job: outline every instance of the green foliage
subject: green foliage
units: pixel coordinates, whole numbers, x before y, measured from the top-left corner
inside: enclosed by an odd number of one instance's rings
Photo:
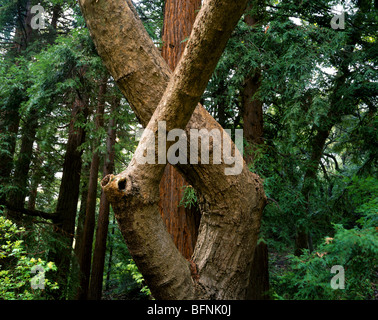
[[[151,294],[150,290],[149,289],[145,284],[145,282],[143,276],[139,271],[135,263],[131,258],[126,268],[126,269],[131,275],[134,280],[141,288],[140,292],[147,296],[150,296]]]
[[[192,186],[188,185],[190,186],[184,186],[182,187],[184,191],[182,198],[180,201],[179,206],[183,206],[186,208],[190,208],[198,203],[197,195],[195,190]]]
[[[286,271],[280,274],[274,274],[272,278],[272,283],[275,290],[275,298],[280,299],[332,300],[336,299],[347,300],[359,300],[374,299],[374,286],[377,282],[378,278],[376,271],[378,262],[378,235],[376,227],[346,229],[341,225],[335,225],[335,234],[334,238],[329,237],[325,238],[325,242],[318,247],[316,252],[305,251],[299,258],[293,255],[289,256],[290,265]],[[330,283],[331,279],[334,275],[330,272],[332,267],[336,265],[342,266],[345,270],[345,289],[333,289]],[[364,217],[369,221],[371,218]]]
[[[39,258],[29,257],[25,249],[24,243],[21,239],[25,229],[16,225],[2,216],[0,216],[0,300],[44,300],[49,298],[44,289],[32,289],[31,282],[35,276],[31,272],[34,266],[41,266],[45,272],[52,271],[56,271],[56,267],[53,262],[47,262]],[[53,290],[57,289],[57,284],[52,282],[45,278],[44,283],[45,288],[49,290]]]

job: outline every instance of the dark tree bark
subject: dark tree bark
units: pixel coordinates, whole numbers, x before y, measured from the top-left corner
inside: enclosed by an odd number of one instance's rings
[[[71,113],[71,119],[69,127],[69,132],[63,168],[63,173],[60,188],[56,212],[57,216],[56,222],[54,228],[56,234],[62,243],[57,243],[51,251],[49,255],[49,260],[55,262],[58,270],[54,275],[55,279],[59,286],[59,290],[54,290],[53,294],[56,299],[65,299],[67,291],[67,282],[69,274],[72,250],[72,244],[75,228],[75,222],[77,210],[77,206],[80,189],[80,178],[82,162],[82,152],[78,149],[85,140],[85,132],[84,128],[78,125],[79,121],[86,121],[88,114],[87,100],[79,96],[73,102]]]
[[[83,237],[79,255],[79,260],[80,272],[79,276],[80,282],[77,295],[78,300],[87,300],[92,256],[92,248],[95,223],[95,218],[98,182],[98,175],[100,160],[100,156],[98,151],[94,150],[91,163],[88,190],[85,219],[83,231]],[[108,76],[100,83],[98,98],[98,103],[95,122],[97,131],[104,126],[105,93],[106,93]],[[94,148],[96,148],[100,143],[98,138]]]
[[[86,163],[82,168],[81,173],[80,202],[80,206],[79,210],[76,224],[75,237],[74,251],[77,262],[76,266],[79,270],[78,262],[81,250],[82,243],[83,237],[83,233],[86,211],[87,201],[88,195],[89,179],[91,163]]]
[[[161,214],[168,231],[171,235],[176,246],[186,259],[190,259],[194,251],[195,244],[197,240],[200,217],[198,206],[191,206],[189,209],[179,205],[183,195],[184,187],[190,185],[174,167],[168,164],[166,168],[160,184],[160,200],[159,205]],[[187,39],[190,35],[196,16],[201,4],[201,0],[166,0],[164,13],[163,42],[162,55],[173,72],[178,63],[187,43]]]
[[[263,103],[258,94],[261,84],[261,68],[256,68],[250,71],[244,82],[244,87],[242,91],[242,106],[243,128],[243,136],[248,145],[247,149],[244,156],[247,164],[253,163],[256,157],[257,150],[262,147],[263,143],[264,126],[263,119]],[[261,242],[256,247],[251,267],[250,284],[247,294],[247,299],[256,300],[269,299],[268,293],[269,287],[268,252],[267,243]],[[253,8],[255,12],[253,15],[249,14],[245,15],[244,21],[252,28],[258,26],[263,18],[265,11],[265,1],[258,0],[250,2],[246,12],[250,12]]]
[[[25,198],[28,192],[28,176],[33,153],[33,145],[35,140],[36,132],[38,125],[38,115],[36,109],[32,108],[30,112],[27,116],[22,131],[21,146],[17,161],[16,160],[13,182],[14,189],[10,192],[8,201],[17,209],[22,209],[25,205]],[[22,214],[17,210],[8,210],[7,215],[13,220],[21,222]]]
[[[108,232],[110,205],[103,190],[101,193],[99,213],[97,225],[96,236],[93,258],[93,262],[90,279],[90,283],[88,297],[89,300],[100,300],[102,295],[102,289],[103,283],[106,248],[106,244]],[[107,141],[106,142],[107,150],[104,161],[103,173],[103,177],[113,173],[114,169],[114,160],[115,154],[114,147],[116,140],[116,123],[115,119],[110,119],[108,127]],[[119,106],[120,100],[117,96],[114,100],[111,106],[111,110],[112,114]]]
[[[10,181],[10,175],[13,168],[13,159],[16,143],[16,137],[19,130],[20,118],[19,109],[22,102],[26,101],[27,97],[23,89],[15,88],[10,96],[6,100],[4,107],[0,113],[0,143],[2,144],[2,148],[0,148],[0,186],[6,189],[2,190],[0,188],[0,205],[4,205],[6,203],[7,193],[6,187]],[[29,0],[25,3],[24,11],[20,11],[16,18],[19,23],[16,28],[15,33],[15,46],[12,50],[12,54],[19,57],[26,48],[31,40],[31,36],[33,31],[31,27],[31,1]],[[18,204],[12,207],[17,208]],[[16,66],[19,62],[15,62]]]
[[[0,141],[2,145],[0,149],[0,205],[5,205],[7,194],[7,186],[8,186],[13,165],[13,157],[16,145],[16,138],[19,128],[20,117],[18,112],[20,104],[24,99],[23,95],[20,91],[15,89],[13,94],[9,98],[5,106],[4,111],[0,111]]]

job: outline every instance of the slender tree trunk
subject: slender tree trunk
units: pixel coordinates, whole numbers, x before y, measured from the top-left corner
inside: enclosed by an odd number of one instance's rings
[[[6,105],[2,106],[0,113],[0,142],[2,146],[0,149],[0,186],[5,189],[0,189],[0,205],[4,205],[6,203],[7,193],[7,186],[10,181],[10,175],[13,168],[13,160],[16,144],[16,139],[19,129],[20,117],[19,110],[21,103],[27,99],[24,90],[17,88],[15,88],[9,98]],[[24,12],[19,12],[16,18],[20,23],[15,30],[15,40],[16,46],[14,49],[14,55],[19,56],[27,47],[31,39],[31,35],[33,31],[31,27],[31,1],[28,0],[25,5]],[[14,63],[18,66],[18,61]]]
[[[18,158],[16,162],[13,180],[13,186],[15,187],[9,195],[9,202],[16,208],[24,209],[25,203],[25,198],[27,194],[28,190],[28,177],[33,151],[33,145],[35,140],[36,132],[38,126],[38,122],[37,113],[34,107],[27,116],[22,132],[21,146]],[[8,210],[8,216],[12,219],[17,221],[21,221],[22,214],[16,211],[12,210]]]
[[[93,256],[93,262],[90,279],[90,286],[89,288],[88,299],[93,300],[100,300],[102,295],[102,289],[103,283],[106,248],[106,244],[108,233],[110,206],[109,202],[108,202],[105,194],[102,190],[101,194],[99,214],[98,219],[95,244]],[[103,177],[113,173],[114,169],[114,160],[115,154],[114,147],[116,140],[116,123],[115,119],[110,119],[108,127],[108,132],[106,144],[107,150],[104,161],[103,173]],[[120,99],[116,98],[111,106],[111,114],[119,107]]]
[[[246,162],[250,163],[254,161],[258,147],[258,146],[263,144],[263,104],[261,100],[256,94],[261,86],[261,75],[260,70],[255,69],[253,72],[254,74],[249,77],[245,80],[245,84],[243,92],[243,129],[244,137],[249,145],[247,150],[246,158]]]
[[[89,179],[91,163],[85,163],[84,167],[82,167],[81,174],[81,183],[80,206],[78,215],[77,220],[75,232],[75,238],[74,251],[77,262],[77,268],[79,269],[78,263],[82,245],[84,224],[86,212],[88,193]]]
[[[247,164],[253,163],[256,158],[256,152],[262,147],[264,130],[263,121],[263,103],[258,94],[261,84],[261,72],[260,68],[255,68],[254,70],[250,70],[250,74],[245,79],[242,94],[243,111],[242,115],[243,119],[243,137],[248,143],[248,147],[246,151],[245,158]],[[251,267],[250,282],[250,286],[247,291],[247,299],[256,300],[269,299],[267,293],[269,289],[268,251],[267,243],[261,242],[256,247]],[[252,28],[256,27],[261,21],[265,12],[265,1],[251,1],[246,11],[248,12],[253,9],[257,12],[253,15],[249,14],[245,15],[244,21]]]
[[[71,119],[65,157],[63,167],[63,172],[57,206],[56,212],[58,217],[54,228],[56,234],[62,243],[59,243],[51,250],[49,260],[54,261],[58,269],[54,277],[59,286],[59,290],[53,292],[56,299],[65,299],[67,291],[67,282],[69,274],[72,249],[72,245],[75,229],[75,222],[77,210],[77,206],[80,189],[80,178],[82,162],[82,151],[78,150],[79,146],[85,141],[85,132],[84,128],[77,126],[79,119],[86,119],[88,115],[87,101],[82,99],[81,97],[77,97],[72,106]]]
[[[186,259],[190,259],[194,251],[195,244],[197,240],[200,217],[198,206],[191,206],[189,209],[179,205],[183,196],[184,186],[190,185],[174,167],[168,164],[166,168],[160,184],[160,200],[159,205],[161,214],[168,231],[171,235],[176,246]],[[162,55],[168,64],[173,72],[184,50],[198,11],[201,4],[201,0],[166,0],[164,14],[163,41]]]
[[[98,176],[100,157],[98,150],[94,150],[91,163],[89,181],[87,202],[82,244],[79,256],[80,275],[79,273],[80,282],[77,295],[77,300],[87,300],[92,256],[92,247],[95,224],[96,202],[97,198]],[[99,94],[98,93],[99,98],[96,115],[96,131],[99,131],[104,125],[104,118],[105,98],[108,76],[100,83]],[[100,144],[99,139],[96,139],[95,148]]]
[[[0,205],[4,205],[6,201],[8,191],[7,189],[13,165],[13,157],[16,145],[16,138],[19,128],[20,119],[18,110],[21,102],[24,98],[22,93],[17,89],[12,95],[9,100],[3,111],[0,112],[0,142],[2,146],[0,149]]]
[[[109,248],[108,265],[106,277],[106,290],[109,290],[110,286],[110,277],[112,269],[112,265],[113,249],[113,241],[110,240],[112,239],[109,235]],[[112,228],[110,234],[113,236],[115,232],[115,228],[113,226]],[[113,225],[116,223],[116,220],[114,215],[113,218]]]

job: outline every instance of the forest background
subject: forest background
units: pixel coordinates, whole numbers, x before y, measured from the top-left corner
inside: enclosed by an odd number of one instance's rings
[[[377,140],[377,1],[263,1],[253,0],[232,35],[200,102],[224,129],[244,129],[244,155],[250,170],[262,177],[268,202],[264,210],[259,238],[259,299],[377,299],[378,216]],[[128,165],[137,146],[136,133],[141,125],[99,57],[76,1],[0,0],[0,299],[151,299],[151,293],[128,250],[100,184],[102,177],[110,173],[119,173]],[[167,226],[183,254],[191,257],[200,218],[197,211],[198,195],[192,186],[173,174],[172,212],[191,217]],[[164,54],[167,43],[162,39],[170,33],[164,28],[169,0],[141,0],[133,2],[149,35]],[[44,290],[31,288],[30,281],[34,276],[30,271],[37,265],[44,267]],[[335,289],[331,285],[333,266],[341,266],[345,272],[344,288]],[[172,181],[165,181],[161,188],[162,197],[166,197]],[[38,21],[32,6],[45,10]],[[174,40],[184,47],[188,36]]]

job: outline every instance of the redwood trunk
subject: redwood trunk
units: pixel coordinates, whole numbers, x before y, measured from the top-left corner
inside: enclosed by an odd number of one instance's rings
[[[198,234],[198,230],[200,218],[200,213],[197,205],[187,208],[180,206],[180,202],[183,196],[184,186],[190,185],[174,167],[168,164],[166,168],[160,184],[160,200],[159,204],[160,212],[164,221],[168,231],[171,235],[176,246],[186,259],[190,259],[193,253]],[[187,43],[187,39],[190,35],[195,20],[196,14],[199,9],[201,4],[201,0],[166,0],[164,13],[163,42],[162,55],[173,72],[178,63]]]
[[[19,129],[20,117],[19,110],[21,103],[27,99],[25,92],[21,89],[15,88],[7,100],[7,103],[0,112],[0,142],[2,146],[0,150],[0,205],[6,205],[7,192],[6,188],[9,184],[11,172],[13,168],[13,160],[16,144],[16,139]],[[30,24],[32,16],[30,8],[31,6],[31,1],[29,0],[25,3],[24,11],[20,10],[16,18],[20,24],[16,27],[14,41],[16,45],[14,48],[14,53],[16,57],[20,55],[22,51],[26,49],[31,39],[32,29]],[[15,62],[16,66],[19,62]]]
[[[258,149],[262,147],[264,141],[263,138],[264,131],[263,122],[263,103],[258,94],[261,84],[261,72],[260,68],[255,68],[254,70],[250,70],[249,75],[246,77],[242,94],[243,108],[243,137],[248,144],[246,150],[245,159],[247,164],[251,164],[255,161]],[[268,293],[269,287],[268,252],[267,243],[261,242],[256,246],[251,268],[250,281],[250,285],[247,292],[247,299],[256,300],[269,299]],[[261,22],[261,15],[265,10],[265,3],[260,4],[259,1],[252,1],[248,7],[247,11],[258,8],[261,13],[253,15],[249,14],[245,16],[245,20],[246,24],[253,28]]]
[[[100,300],[102,295],[102,291],[104,270],[106,250],[106,244],[108,232],[110,205],[106,198],[105,194],[102,190],[101,195],[99,213],[97,225],[95,245],[93,256],[93,263],[91,272],[88,299],[93,300]],[[105,176],[113,173],[114,169],[114,161],[115,153],[114,148],[116,137],[116,123],[115,119],[110,119],[108,129],[107,142],[106,140],[107,151],[104,162],[103,172],[103,176]],[[118,108],[120,101],[117,97],[111,107],[111,114]]]
[[[16,208],[24,209],[25,202],[25,198],[27,194],[28,190],[27,186],[28,184],[28,175],[30,167],[33,151],[33,144],[35,140],[36,132],[38,124],[37,113],[34,107],[28,115],[24,126],[22,131],[21,146],[17,161],[15,167],[13,182],[14,189],[10,193],[8,201]],[[13,219],[20,221],[22,216],[19,212],[12,210],[8,210],[8,215]]]
[[[95,224],[96,202],[97,198],[98,176],[100,160],[99,151],[94,150],[91,163],[86,210],[85,220],[84,224],[82,245],[81,245],[79,257],[80,274],[79,276],[80,282],[77,295],[78,300],[87,300],[90,275],[93,239]],[[97,131],[104,126],[105,95],[107,86],[107,77],[100,83],[98,103],[95,122],[96,122],[96,131]],[[95,150],[100,143],[99,139],[95,139],[97,140],[94,146]]]
[[[58,269],[54,276],[59,286],[59,290],[53,292],[56,299],[65,299],[67,287],[67,283],[70,267],[72,249],[72,245],[75,227],[75,221],[80,188],[80,178],[82,162],[82,151],[78,150],[79,146],[85,141],[85,130],[81,126],[77,126],[78,121],[82,118],[86,119],[88,114],[87,102],[77,97],[72,106],[70,125],[65,157],[63,167],[63,172],[57,206],[56,212],[58,217],[54,227],[54,231],[62,242],[56,244],[54,249],[50,253],[49,260],[54,261]]]

